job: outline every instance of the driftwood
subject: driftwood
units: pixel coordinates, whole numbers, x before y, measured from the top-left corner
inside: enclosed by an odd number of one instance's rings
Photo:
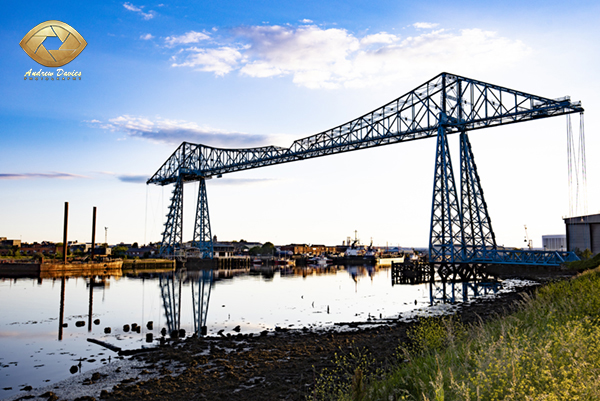
[[[117,353],[121,356],[127,356],[157,351],[161,348],[155,347],[157,348],[145,348],[129,350],[122,350],[122,348],[113,345],[106,342],[91,338],[88,338],[87,341],[104,347]]]
[[[104,347],[115,352],[121,352],[121,348],[113,345],[106,342],[91,338],[88,338],[87,341]]]
[[[160,350],[160,348],[156,347],[154,348],[145,348],[129,350],[123,350],[119,351],[119,355],[122,356],[127,356],[140,354],[142,353],[155,352]]]

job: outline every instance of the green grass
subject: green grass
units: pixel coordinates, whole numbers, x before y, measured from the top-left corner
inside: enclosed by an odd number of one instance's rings
[[[15,256],[0,256],[0,259],[3,260],[15,260],[22,261],[31,260],[35,259],[31,256],[27,255],[19,255]]]
[[[583,271],[596,268],[596,267],[600,266],[600,253],[599,253],[592,258],[590,258],[578,261],[572,262],[567,263],[567,267],[580,272]]]
[[[469,327],[464,327],[449,319],[426,319],[409,332],[410,343],[399,348],[399,361],[396,367],[382,375],[364,376],[357,369],[351,381],[347,378],[344,393],[318,393],[315,399],[364,400],[491,400],[600,400],[600,267],[572,279],[553,283],[539,289],[535,297],[527,297],[522,301],[520,310],[510,315]]]

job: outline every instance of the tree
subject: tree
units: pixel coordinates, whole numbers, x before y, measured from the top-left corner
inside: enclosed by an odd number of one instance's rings
[[[138,249],[139,247],[138,243],[136,242],[135,241],[132,245],[133,250],[134,249]]]
[[[593,255],[593,254],[589,248],[586,248],[581,254],[581,258],[582,260],[586,260],[592,257]]]
[[[262,248],[258,246],[257,246],[250,248],[248,252],[249,252],[249,255],[253,256],[260,255],[261,253]]]
[[[273,255],[275,251],[275,247],[273,243],[269,242],[265,242],[261,248],[261,254],[264,255]]]
[[[127,247],[123,246],[116,246],[112,248],[111,254],[112,256],[121,258],[125,257],[125,254],[128,249]]]

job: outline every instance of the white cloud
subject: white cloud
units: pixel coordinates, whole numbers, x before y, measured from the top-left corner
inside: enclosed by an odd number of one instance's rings
[[[361,45],[380,44],[391,44],[400,40],[400,37],[396,35],[390,34],[383,32],[375,34],[368,35],[360,40]]]
[[[148,33],[144,35],[142,35],[141,34],[140,39],[145,40],[150,40],[154,38],[154,36],[149,33]]]
[[[126,175],[121,175],[117,176],[117,179],[123,182],[130,183],[146,183],[146,182],[149,178],[148,176],[142,175],[136,175],[124,174]]]
[[[299,22],[305,23],[303,24],[308,24],[313,23],[313,21],[309,19],[303,19]]]
[[[253,77],[262,77],[284,75],[293,75],[293,81],[299,85],[311,88],[324,87],[335,87],[337,79],[347,79],[352,77],[352,67],[349,58],[350,54],[359,49],[359,41],[345,30],[334,28],[324,30],[313,25],[295,28],[276,26],[261,26],[239,29],[238,33],[249,41],[249,46],[244,52],[249,59],[240,69],[241,74]]]
[[[155,16],[155,12],[151,10],[147,13],[146,13],[142,10],[144,6],[139,7],[132,4],[133,3],[125,2],[123,5],[125,9],[138,13],[146,20],[150,20],[151,19]]]
[[[305,25],[297,27],[272,25],[237,28],[234,32],[237,42],[233,45],[194,47],[181,50],[173,59],[173,67],[188,67],[222,76],[234,71],[246,76],[258,78],[290,76],[295,84],[310,88],[371,87],[409,80],[416,75],[421,76],[425,73],[432,76],[443,71],[465,74],[474,69],[498,70],[510,66],[526,57],[531,51],[522,41],[501,37],[495,32],[478,29],[466,29],[458,31],[434,30],[411,37],[402,38],[397,35],[380,32],[359,37],[343,29],[337,28],[322,28],[315,25]],[[415,23],[420,27],[434,27],[429,23]]]
[[[437,23],[419,22],[415,23],[412,26],[418,29],[432,29],[440,25]]]
[[[176,45],[183,44],[187,44],[198,43],[201,41],[206,40],[210,38],[210,36],[204,33],[193,31],[189,31],[183,35],[166,37],[165,40],[166,44],[171,47]]]
[[[61,179],[84,178],[89,178],[84,176],[69,173],[55,172],[49,173],[4,173],[0,174],[0,180],[9,180],[32,179],[38,178],[53,179]]]
[[[106,130],[125,133],[129,137],[149,140],[158,143],[179,144],[184,141],[204,144],[210,146],[222,146],[243,147],[268,145],[273,138],[265,135],[257,135],[235,132],[230,132],[199,125],[195,123],[186,121],[157,118],[153,120],[147,118],[124,115],[108,120],[107,123],[93,121],[92,125]]]
[[[221,178],[217,179],[212,179],[211,185],[236,186],[247,185],[266,184],[275,183],[279,180],[268,178]]]
[[[213,48],[204,49],[202,48],[193,47],[185,50],[189,54],[185,60],[180,63],[173,63],[172,67],[193,67],[198,70],[208,72],[213,72],[218,76],[222,76],[237,68],[238,62],[242,57],[242,55],[239,50],[231,47]]]

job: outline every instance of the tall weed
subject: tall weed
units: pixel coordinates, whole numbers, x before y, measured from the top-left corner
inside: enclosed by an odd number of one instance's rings
[[[451,319],[426,319],[408,334],[411,338],[409,345],[399,349],[400,363],[381,380],[366,379],[367,386],[361,394],[364,400],[465,400],[469,401],[520,400],[600,400],[600,273],[597,269],[582,274],[576,278],[550,284],[538,290],[536,296],[524,298],[517,312],[485,323],[474,325],[466,329]],[[350,399],[350,390],[333,398]]]

